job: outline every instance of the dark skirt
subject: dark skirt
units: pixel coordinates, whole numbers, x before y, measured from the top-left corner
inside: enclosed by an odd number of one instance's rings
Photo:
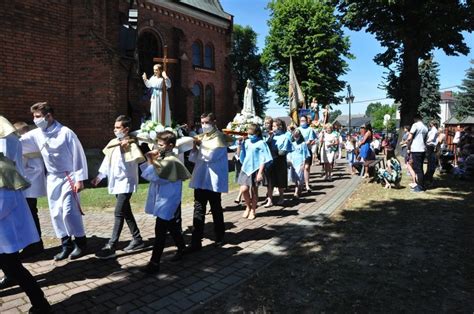
[[[282,188],[286,188],[288,185],[288,166],[286,156],[278,156],[273,159],[273,160],[272,164],[270,168],[270,178],[271,184],[273,187]]]

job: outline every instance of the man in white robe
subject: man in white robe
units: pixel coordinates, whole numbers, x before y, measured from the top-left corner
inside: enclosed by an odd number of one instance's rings
[[[147,88],[151,89],[152,93],[150,100],[150,106],[151,120],[162,124],[162,91],[162,85],[164,81],[166,85],[166,89],[171,88],[171,81],[167,75],[165,71],[162,71],[162,66],[158,64],[153,66],[154,75],[148,80],[145,72],[142,77],[145,84]],[[165,121],[165,126],[171,126],[171,117],[168,93],[166,93],[165,116],[164,123]]]
[[[43,102],[34,104],[31,109],[37,129],[31,131],[21,137],[21,141],[25,149],[37,150],[41,153],[47,170],[47,196],[53,225],[57,237],[61,239],[62,251],[53,258],[57,261],[68,258],[75,259],[85,255],[86,239],[82,218],[82,211],[80,206],[79,191],[83,189],[83,181],[88,179],[87,163],[84,151],[80,142],[75,133],[55,120],[53,108],[47,103]]]

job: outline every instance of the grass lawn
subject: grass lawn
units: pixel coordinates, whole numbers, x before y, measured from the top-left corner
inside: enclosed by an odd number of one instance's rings
[[[203,312],[227,312],[260,313],[272,312],[309,313],[327,312],[331,313],[402,312],[420,313],[429,312],[474,312],[474,187],[472,182],[460,181],[448,176],[437,178],[436,187],[424,193],[411,193],[408,188],[409,177],[403,175],[402,189],[386,190],[374,183],[362,183],[352,197],[321,226],[287,226],[308,236],[302,241],[289,245],[285,255],[238,287],[205,305]]]
[[[86,189],[80,193],[81,199],[81,205],[84,211],[113,211],[115,206],[115,199],[114,195],[109,195],[106,187],[100,187],[98,188],[90,188]],[[149,183],[140,183],[136,193],[134,193],[131,199],[131,204],[133,212],[142,212],[145,204],[148,191]],[[189,180],[183,183],[183,193],[182,202],[183,206],[191,204],[194,198],[194,190],[189,188]],[[234,181],[235,172],[229,172],[229,191],[236,189],[238,186]],[[42,210],[48,210],[48,205],[46,197],[38,198],[38,208]]]

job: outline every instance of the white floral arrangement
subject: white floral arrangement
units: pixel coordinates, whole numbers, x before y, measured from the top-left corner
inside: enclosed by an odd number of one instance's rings
[[[172,132],[179,138],[183,137],[183,134],[181,128],[176,128],[166,127],[164,126],[160,123],[150,120],[143,122],[140,127],[140,129],[137,133],[137,137],[140,138],[150,140],[154,142],[156,139],[158,133],[165,131],[170,131]]]
[[[236,113],[238,114],[234,117],[233,121],[229,122],[226,127],[226,130],[230,130],[236,132],[246,132],[249,125],[253,123],[259,125],[263,125],[263,121],[260,117],[256,116],[248,115],[244,115],[240,113]]]

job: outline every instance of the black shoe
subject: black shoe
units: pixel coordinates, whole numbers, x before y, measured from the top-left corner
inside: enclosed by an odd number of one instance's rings
[[[160,267],[159,263],[152,262],[150,261],[146,266],[140,269],[141,272],[148,274],[156,274],[159,272],[160,268]]]
[[[38,241],[40,242],[36,242],[31,244],[26,247],[21,251],[20,256],[21,259],[25,259],[39,254],[43,252],[44,250],[44,246],[42,240]]]
[[[134,239],[122,250],[126,252],[131,252],[139,250],[144,248],[145,246],[145,244],[143,240],[136,240]]]
[[[1,278],[0,281],[0,290],[5,289],[14,285],[15,285],[15,282],[11,279],[5,276],[6,277]]]
[[[65,259],[68,258],[71,253],[74,249],[74,245],[70,237],[68,236],[61,238],[61,243],[62,251],[54,256],[54,261],[60,261]]]
[[[191,254],[199,251],[202,249],[202,246],[198,246],[192,245],[191,246],[187,246],[187,247],[183,249],[183,255]]]
[[[107,244],[100,250],[100,251],[95,254],[96,257],[100,259],[109,259],[114,258],[116,257],[115,248],[113,245]]]
[[[74,247],[64,247],[63,245],[62,250],[62,251],[54,256],[54,261],[60,261],[68,258],[73,251],[74,249]]]
[[[175,254],[170,260],[172,262],[177,262],[182,260],[183,258],[183,254],[184,256],[183,250],[178,250]]]
[[[74,241],[74,249],[71,253],[70,255],[70,259],[73,260],[77,259],[85,255],[86,255],[87,240],[85,236],[81,237],[76,237]]]

